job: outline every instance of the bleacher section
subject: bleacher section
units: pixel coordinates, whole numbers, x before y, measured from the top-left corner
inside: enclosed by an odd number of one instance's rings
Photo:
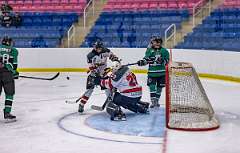
[[[202,49],[224,50],[228,50],[239,51],[240,49],[240,42],[239,44],[240,36],[240,2],[237,0],[228,0],[227,2],[225,1],[223,5],[219,8],[212,12],[210,16],[209,16],[204,20],[202,24],[193,29],[193,32],[188,34],[185,38],[183,42],[177,45],[176,48]],[[229,7],[231,6],[235,6],[233,8]]]
[[[100,15],[99,19],[96,21],[95,25],[85,39],[85,41],[81,47],[90,47],[92,43],[97,39],[102,39],[107,47],[146,47],[149,42],[150,36],[164,36],[164,32],[166,28],[168,28],[172,23],[176,24],[177,28],[181,28],[181,22],[187,19],[189,14],[187,10],[147,10],[145,11],[124,11],[104,12]]]
[[[224,5],[223,3],[222,8],[239,8],[240,6],[240,1],[238,0],[224,0]]]
[[[13,38],[16,46],[17,47],[27,48],[32,47],[32,41],[37,38],[41,36],[42,36],[44,40],[47,44],[47,47],[57,47],[60,43],[60,41],[63,36],[67,30],[72,24],[72,23],[77,21],[78,17],[79,16],[75,13],[38,13],[26,12],[21,14],[23,21],[22,26],[18,27],[19,28],[11,27],[10,28],[0,27],[0,29],[1,38],[4,36],[9,36]]]
[[[13,38],[16,46],[17,47],[27,48],[32,47],[32,43],[37,39],[41,37],[46,44],[45,47],[57,47],[60,43],[61,39],[72,24],[78,20],[79,15],[81,15],[82,11],[86,4],[87,0],[9,0],[8,2],[13,8],[13,12],[19,12],[23,20],[22,26],[16,28],[13,26],[7,28],[0,26],[0,38],[7,35]],[[0,3],[4,3],[4,1],[0,1]],[[40,47],[41,45],[36,44]]]
[[[81,43],[81,47],[88,47],[92,46],[91,43],[98,39],[103,40],[106,46],[111,47],[146,47],[148,44],[151,36],[159,36],[164,37],[164,33],[167,28],[172,24],[176,25],[177,29],[181,29],[181,23],[189,19],[189,16],[192,12],[193,6],[202,0],[109,0],[99,18],[94,25],[82,44]]]
[[[13,7],[14,11],[19,11],[23,12],[27,11],[36,12],[58,12],[83,12],[83,10],[85,6],[87,1],[85,0],[8,0],[8,4],[9,4]],[[5,1],[0,1],[0,4],[3,4],[4,2]]]
[[[191,10],[196,3],[200,1],[201,0],[109,0],[108,3],[105,8],[106,11],[119,10],[134,10],[151,9],[187,9]]]

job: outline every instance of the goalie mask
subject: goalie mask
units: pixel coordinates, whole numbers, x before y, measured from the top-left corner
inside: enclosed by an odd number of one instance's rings
[[[114,72],[118,71],[121,67],[121,63],[118,61],[113,61],[111,67],[112,71]]]
[[[157,37],[153,37],[151,40],[151,47],[154,49],[160,49],[162,45],[163,40],[161,39],[163,38]]]
[[[2,41],[2,45],[11,46],[12,46],[12,38],[11,38],[7,36],[6,36],[4,37],[3,37]]]

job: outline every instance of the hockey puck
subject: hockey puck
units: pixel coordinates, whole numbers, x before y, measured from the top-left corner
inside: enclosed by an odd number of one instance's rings
[[[67,75],[66,79],[69,80],[70,79]]]

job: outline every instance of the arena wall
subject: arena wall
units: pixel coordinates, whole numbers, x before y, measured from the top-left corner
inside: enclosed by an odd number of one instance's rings
[[[50,48],[46,49],[42,48],[20,48],[19,51],[19,71],[22,72],[80,72],[86,71],[87,67],[87,63],[86,56],[91,50],[90,48]],[[209,77],[221,79],[240,81],[240,52],[221,51],[193,50],[179,49],[172,50],[173,56],[173,61],[189,62],[193,64],[200,76],[205,77]],[[136,62],[143,57],[146,49],[142,48],[112,48],[111,50],[118,56],[122,59],[122,64],[132,63]],[[136,72],[146,72],[147,67],[131,66]]]

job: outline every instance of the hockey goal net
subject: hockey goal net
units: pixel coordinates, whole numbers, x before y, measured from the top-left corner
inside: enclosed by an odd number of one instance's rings
[[[191,63],[177,62],[172,62],[167,66],[166,71],[166,126],[171,129],[185,130],[190,131],[200,131],[211,130],[215,129],[219,127],[219,123],[215,116],[214,111],[211,105],[203,87],[194,68]]]

